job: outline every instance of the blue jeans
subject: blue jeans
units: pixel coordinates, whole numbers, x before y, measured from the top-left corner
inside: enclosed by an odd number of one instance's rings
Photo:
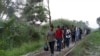
[[[61,51],[61,49],[62,39],[57,39],[57,51]]]
[[[66,46],[69,47],[70,43],[70,38],[66,38]]]

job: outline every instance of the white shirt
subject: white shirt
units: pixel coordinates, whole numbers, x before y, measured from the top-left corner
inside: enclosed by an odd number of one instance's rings
[[[71,33],[71,30],[69,29],[66,30],[66,38],[70,38],[71,37],[71,34],[68,33]],[[68,35],[67,35],[68,34]]]

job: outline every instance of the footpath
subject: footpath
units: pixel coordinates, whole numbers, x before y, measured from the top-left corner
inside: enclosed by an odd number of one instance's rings
[[[85,41],[83,40],[87,38],[82,38],[84,39],[77,41],[76,43],[72,43],[71,41],[69,48],[67,47],[64,48],[60,51],[62,52],[59,52],[55,50],[54,55],[55,56],[66,56],[76,47],[82,42]],[[44,51],[42,47],[42,50],[39,51],[35,53],[30,53],[26,55],[22,55],[25,56],[50,56],[50,51]],[[55,48],[56,50],[56,47]]]
[[[55,50],[54,55],[55,56],[64,56],[69,50],[75,46],[75,43],[71,43],[69,48],[66,47],[64,48],[59,52]],[[44,51],[43,49],[38,52],[34,53],[29,53],[25,55],[22,56],[50,56],[50,51]],[[55,46],[55,48],[56,48],[56,47]]]

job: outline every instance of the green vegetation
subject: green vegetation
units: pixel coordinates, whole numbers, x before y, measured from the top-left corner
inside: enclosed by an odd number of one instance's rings
[[[97,23],[99,26],[99,30],[100,28],[100,17],[98,17],[97,19]]]
[[[39,48],[44,45],[44,42],[42,37],[45,35],[42,36],[41,33],[41,28],[36,27],[23,22],[22,23],[16,22],[14,18],[11,19],[7,21],[2,21],[1,19],[0,24],[0,28],[1,26],[0,31],[0,56],[17,56],[27,53],[31,51],[37,50]]]
[[[75,21],[66,20],[62,18],[61,18],[58,20],[52,21],[52,24],[56,27],[59,25],[64,26],[62,25],[66,25],[70,27],[71,29],[72,25],[80,27],[83,29],[87,28],[88,27],[84,22],[80,21],[79,22],[74,20]],[[48,28],[48,25],[49,24],[42,26],[45,27],[47,26]]]
[[[83,42],[70,53],[69,56],[100,56],[99,52],[100,54],[100,31],[96,31],[92,33],[88,36],[86,38]]]
[[[48,19],[50,20],[51,18],[47,16],[50,16],[49,1],[49,0],[48,1],[48,10],[47,8],[43,6],[43,0],[26,0],[26,4],[23,0],[15,0],[15,2],[14,2],[11,0],[0,0],[0,56],[19,56],[27,53],[30,52],[37,50],[42,47],[43,47],[43,46],[45,42],[46,33],[49,27],[49,24],[48,24],[41,26],[41,23],[44,22],[48,21]],[[52,23],[55,27],[55,29],[57,25],[66,25],[70,27],[71,29],[71,25],[79,26],[80,27],[84,29],[88,26],[83,22],[81,20],[80,22],[74,21],[72,21],[60,19],[61,20],[58,20],[52,21]],[[40,22],[40,26],[36,26],[38,25],[36,23],[39,21]],[[4,19],[6,20],[3,20]]]
[[[31,42],[29,43],[23,43],[20,47],[16,48],[13,48],[9,50],[0,50],[0,56],[19,56],[23,54],[25,54],[29,52],[31,52],[37,50],[42,46],[43,46],[44,43],[42,42],[38,42],[38,45],[37,42],[33,43],[35,42]]]
[[[34,26],[24,22],[18,22],[13,18],[15,17],[11,18],[10,20],[5,21],[1,20],[0,23],[0,28],[1,26],[0,31],[0,56],[19,56],[25,54],[29,52],[35,52],[33,51],[40,49],[38,48],[44,47],[42,46],[46,43],[45,42],[46,33],[49,27],[49,24],[48,24],[41,26]],[[62,19],[58,20],[52,21],[52,23],[55,27],[55,29],[57,25],[61,25],[65,24],[71,27],[71,26],[73,22],[74,21],[65,20]]]

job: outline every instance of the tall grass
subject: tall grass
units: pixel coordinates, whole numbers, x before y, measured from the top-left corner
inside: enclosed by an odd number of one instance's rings
[[[0,50],[0,56],[19,56],[27,53],[30,52],[37,50],[42,46],[43,46],[44,42],[43,41],[39,42],[38,43],[36,42],[27,43],[23,43],[20,47],[16,48],[13,48],[9,50]]]
[[[15,48],[10,51],[8,49],[7,54],[7,56],[19,56],[23,54],[25,54],[29,52],[31,52],[37,50],[42,46],[43,46],[44,42],[41,41],[41,42],[36,43],[38,42],[33,43],[29,43],[25,44],[27,43],[23,44],[20,48]]]

